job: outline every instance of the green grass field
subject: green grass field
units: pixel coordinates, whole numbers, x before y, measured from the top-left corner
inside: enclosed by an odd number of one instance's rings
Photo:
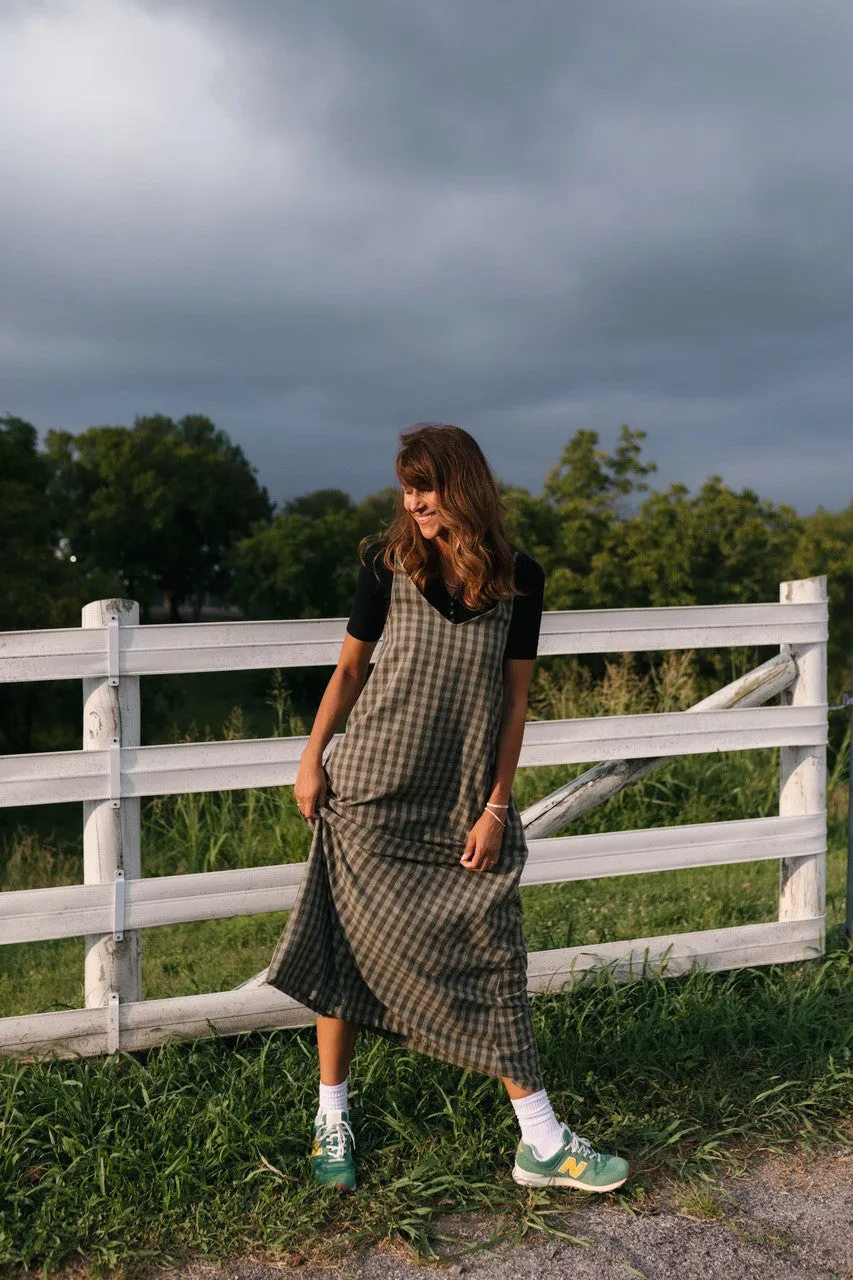
[[[350,1076],[360,1184],[350,1200],[312,1186],[305,1167],[318,1080],[313,1028],[179,1044],[98,1061],[0,1062],[0,1266],[45,1268],[83,1257],[106,1271],[195,1252],[215,1256],[262,1251],[296,1260],[337,1246],[397,1236],[427,1251],[435,1215],[473,1207],[493,1212],[496,1231],[560,1230],[560,1206],[583,1193],[521,1191],[508,1176],[518,1132],[500,1083],[400,1049],[375,1036],[361,1036]],[[665,1175],[696,1179],[713,1168],[734,1168],[760,1148],[816,1150],[829,1141],[851,1141],[853,985],[850,948],[835,936],[844,913],[846,738],[831,755],[827,956],[804,964],[664,979],[652,975],[617,987],[606,972],[568,993],[536,996],[532,1003],[546,1079],[557,1110],[582,1134],[632,1160],[633,1176],[615,1198],[634,1211],[652,1204]],[[778,863],[770,862],[524,888],[525,929],[531,950],[774,919],[777,911]],[[303,860],[311,838],[288,788],[155,799],[143,808],[143,871],[147,875]],[[778,760],[773,750],[675,760],[570,828],[573,833],[762,816],[776,811]],[[265,966],[287,915],[277,914],[147,930],[143,941],[143,994],[147,998],[229,988]],[[0,948],[0,1015],[83,1004],[81,939]],[[80,833],[42,817],[34,826],[15,825],[0,838],[0,884],[4,889],[80,881]],[[514,790],[521,809],[580,771],[573,768],[519,769]],[[616,674],[595,693],[594,713],[644,709],[643,690]],[[582,691],[548,690],[546,681],[534,706],[540,715],[591,714]],[[280,704],[274,723],[280,732],[305,732],[298,717]],[[225,730],[237,737],[249,731],[239,712],[231,711]],[[673,677],[667,710],[691,696]]]

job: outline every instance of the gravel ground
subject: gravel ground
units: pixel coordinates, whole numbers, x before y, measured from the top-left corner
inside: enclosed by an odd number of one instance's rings
[[[148,1280],[271,1280],[288,1272],[302,1280],[421,1280],[433,1270],[471,1280],[621,1280],[633,1275],[650,1280],[794,1280],[832,1280],[853,1276],[853,1148],[832,1148],[820,1158],[765,1156],[754,1163],[748,1177],[724,1177],[702,1186],[698,1199],[684,1184],[673,1184],[656,1196],[654,1206],[634,1216],[607,1200],[555,1192],[555,1202],[564,1204],[563,1230],[587,1243],[578,1245],[533,1231],[518,1244],[466,1254],[462,1251],[489,1239],[494,1225],[482,1216],[450,1216],[440,1221],[441,1234],[454,1234],[459,1244],[441,1244],[441,1260],[419,1266],[403,1246],[378,1247],[345,1256],[333,1269],[314,1266],[299,1257],[276,1263],[246,1257],[218,1265],[206,1262],[152,1271]]]

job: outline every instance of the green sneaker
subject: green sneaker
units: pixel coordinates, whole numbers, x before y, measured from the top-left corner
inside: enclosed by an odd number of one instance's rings
[[[512,1176],[517,1183],[531,1187],[554,1186],[573,1187],[587,1191],[604,1192],[615,1190],[625,1182],[629,1174],[629,1165],[627,1161],[615,1155],[596,1152],[588,1141],[564,1125],[563,1130],[563,1143],[554,1155],[546,1160],[538,1159],[530,1145],[520,1140],[516,1153]]]
[[[355,1143],[353,1132],[348,1122],[348,1111],[341,1111],[339,1121],[327,1121],[325,1114],[314,1126],[314,1138],[311,1153],[313,1179],[317,1182],[354,1190],[356,1184],[355,1167],[352,1153]]]

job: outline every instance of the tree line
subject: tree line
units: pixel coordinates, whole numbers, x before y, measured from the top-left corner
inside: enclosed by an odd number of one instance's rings
[[[348,615],[359,567],[355,549],[360,537],[377,532],[390,515],[397,489],[388,486],[356,503],[339,488],[320,489],[275,506],[241,448],[204,415],[188,415],[177,421],[158,415],[137,418],[132,426],[100,426],[75,434],[51,429],[40,448],[35,426],[11,415],[0,419],[0,631],[78,625],[83,602],[115,595],[139,600],[143,621],[159,603],[166,621],[199,617],[206,598],[237,607],[249,618],[297,618]],[[830,579],[830,661],[836,685],[843,683],[853,644],[853,501],[839,513],[819,509],[805,517],[746,488],[736,492],[714,474],[693,494],[680,482],[658,491],[649,486],[656,464],[643,458],[645,432],[623,425],[613,451],[601,447],[597,431],[579,429],[568,440],[537,494],[500,480],[510,536],[544,565],[547,609],[748,602],[777,599],[779,580],[825,573]],[[28,719],[10,691],[0,688],[0,745],[7,751],[26,749]]]

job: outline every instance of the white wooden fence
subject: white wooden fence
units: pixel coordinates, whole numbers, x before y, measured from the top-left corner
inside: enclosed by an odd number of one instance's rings
[[[560,985],[605,962],[618,979],[663,959],[670,975],[692,967],[727,969],[820,956],[825,947],[827,579],[821,577],[780,584],[780,603],[548,612],[543,615],[539,655],[781,645],[780,656],[688,712],[527,722],[519,765],[607,761],[523,813],[529,849],[524,885],[771,859],[780,861],[779,915],[777,921],[628,941],[529,953],[529,988],[533,993]],[[18,943],[73,936],[85,937],[85,1008],[0,1018],[0,1054],[73,1056],[146,1048],[165,1040],[309,1024],[314,1014],[256,977],[230,991],[155,1000],[141,999],[141,930],[166,924],[270,912],[292,907],[304,864],[143,878],[140,854],[140,798],[145,796],[293,784],[305,737],[140,747],[139,678],[143,675],[336,664],[347,619],[139,626],[136,603],[115,599],[85,606],[82,628],[0,633],[0,681],[83,679],[83,750],[0,757],[0,806],[84,802],[83,884],[0,893],[0,943]],[[766,747],[781,747],[779,817],[548,839],[546,834],[671,755]],[[781,692],[781,706],[754,706]]]

